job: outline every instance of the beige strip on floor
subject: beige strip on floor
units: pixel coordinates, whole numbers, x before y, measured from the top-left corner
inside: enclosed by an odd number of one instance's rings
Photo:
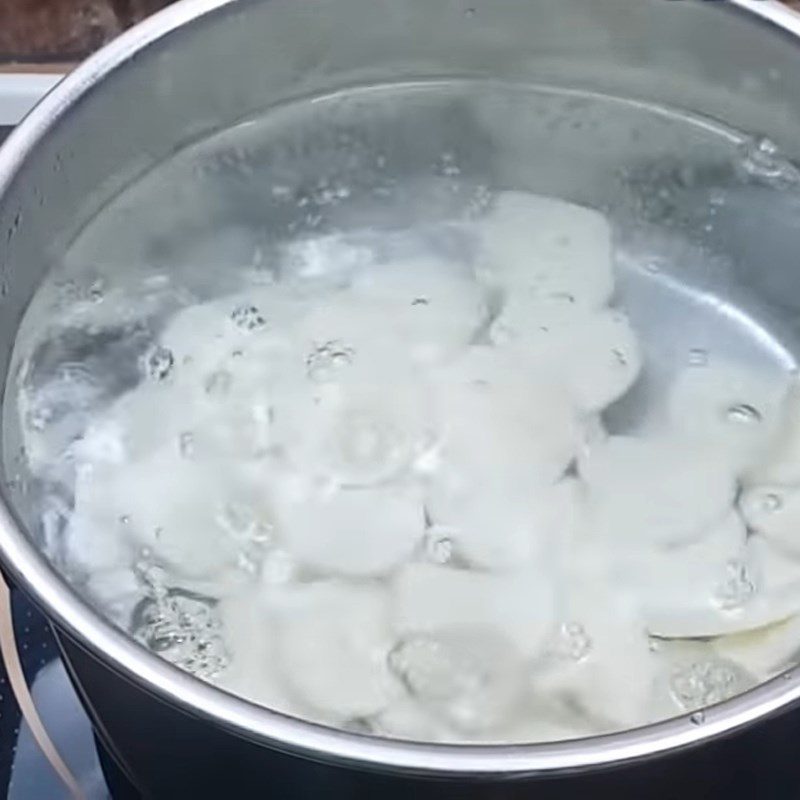
[[[12,690],[19,706],[23,717],[28,725],[36,742],[69,792],[73,800],[87,800],[77,781],[60,755],[41,720],[26,682],[20,660],[14,631],[10,592],[6,583],[0,575],[0,650]]]

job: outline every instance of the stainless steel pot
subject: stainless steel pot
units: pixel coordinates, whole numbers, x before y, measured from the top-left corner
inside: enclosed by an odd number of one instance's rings
[[[188,142],[288,99],[379,81],[439,77],[476,77],[579,88],[679,108],[769,137],[792,159],[800,156],[800,17],[773,0],[430,0],[184,0],[122,36],[79,67],[31,113],[0,150],[0,372],[7,374],[12,346],[22,314],[54,255],[125,181]],[[800,699],[800,672],[790,673],[707,711],[702,722],[686,717],[625,733],[559,744],[460,747],[401,743],[332,730],[276,714],[203,684],[152,655],[103,620],[55,572],[26,532],[9,500],[10,465],[6,464],[0,510],[0,551],[7,574],[39,603],[61,634],[65,655],[98,727],[147,793],[176,796],[221,791],[237,768],[288,796],[303,778],[301,797],[309,793],[308,779],[355,794],[404,784],[418,792],[436,778],[469,779],[470,791],[497,794],[496,784],[635,761],[697,745],[766,719]],[[781,285],[800,291],[790,258],[762,266],[778,272]]]

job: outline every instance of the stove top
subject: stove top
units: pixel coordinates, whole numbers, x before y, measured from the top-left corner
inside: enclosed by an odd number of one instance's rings
[[[46,621],[20,592],[12,590],[13,615],[21,661],[35,705],[52,740],[84,791],[86,800],[105,800],[111,797],[102,772],[89,721],[82,709],[57,652],[53,636]],[[31,732],[21,715],[7,680],[4,669],[0,666],[0,791],[5,790],[7,800],[69,800],[69,794],[32,737]]]

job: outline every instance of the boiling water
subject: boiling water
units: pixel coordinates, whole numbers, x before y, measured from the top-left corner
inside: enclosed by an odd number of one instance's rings
[[[500,84],[433,83],[369,87],[288,105],[190,146],[129,185],[82,230],[33,300],[19,333],[4,439],[17,440],[18,502],[52,561],[98,609],[143,644],[184,669],[274,709],[364,733],[434,741],[539,741],[595,734],[698,710],[743,691],[793,663],[800,640],[800,397],[794,374],[800,287],[789,256],[796,247],[799,174],[771,145],[697,118],[601,96]]]

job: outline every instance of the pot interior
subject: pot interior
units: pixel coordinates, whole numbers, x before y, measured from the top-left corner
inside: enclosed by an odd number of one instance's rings
[[[793,667],[800,650],[800,528],[794,524],[800,474],[800,389],[797,384],[800,173],[784,134],[799,124],[789,89],[798,47],[733,10],[683,3],[564,2],[552,48],[540,29],[527,46],[511,31],[528,13],[509,1],[490,8],[442,2],[389,23],[417,40],[375,32],[389,52],[320,53],[318,36],[351,40],[321,3],[303,33],[289,4],[242,4],[172,33],[111,73],[37,144],[0,205],[17,220],[5,246],[17,321],[5,395],[3,443],[15,506],[34,541],[62,576],[111,623],[181,669],[284,714],[367,735],[427,742],[505,744],[593,737],[688,714],[699,725],[707,710]],[[719,28],[729,45],[748,35],[773,43],[769,63],[741,66],[750,81],[730,114],[720,114],[734,83],[698,45],[694,28]],[[121,89],[147,113],[96,157],[76,135],[113,113]],[[269,24],[271,37],[291,31],[289,58],[254,89],[255,35]],[[696,61],[673,72],[662,45],[644,71],[637,57],[660,23]],[[204,43],[242,51],[200,90],[188,83]],[[786,104],[768,137],[753,120],[775,97]],[[364,11],[367,31],[377,21],[358,3],[344,3],[342,18]],[[690,90],[683,81],[691,68],[704,78]],[[38,266],[24,279],[15,277],[25,259]]]

